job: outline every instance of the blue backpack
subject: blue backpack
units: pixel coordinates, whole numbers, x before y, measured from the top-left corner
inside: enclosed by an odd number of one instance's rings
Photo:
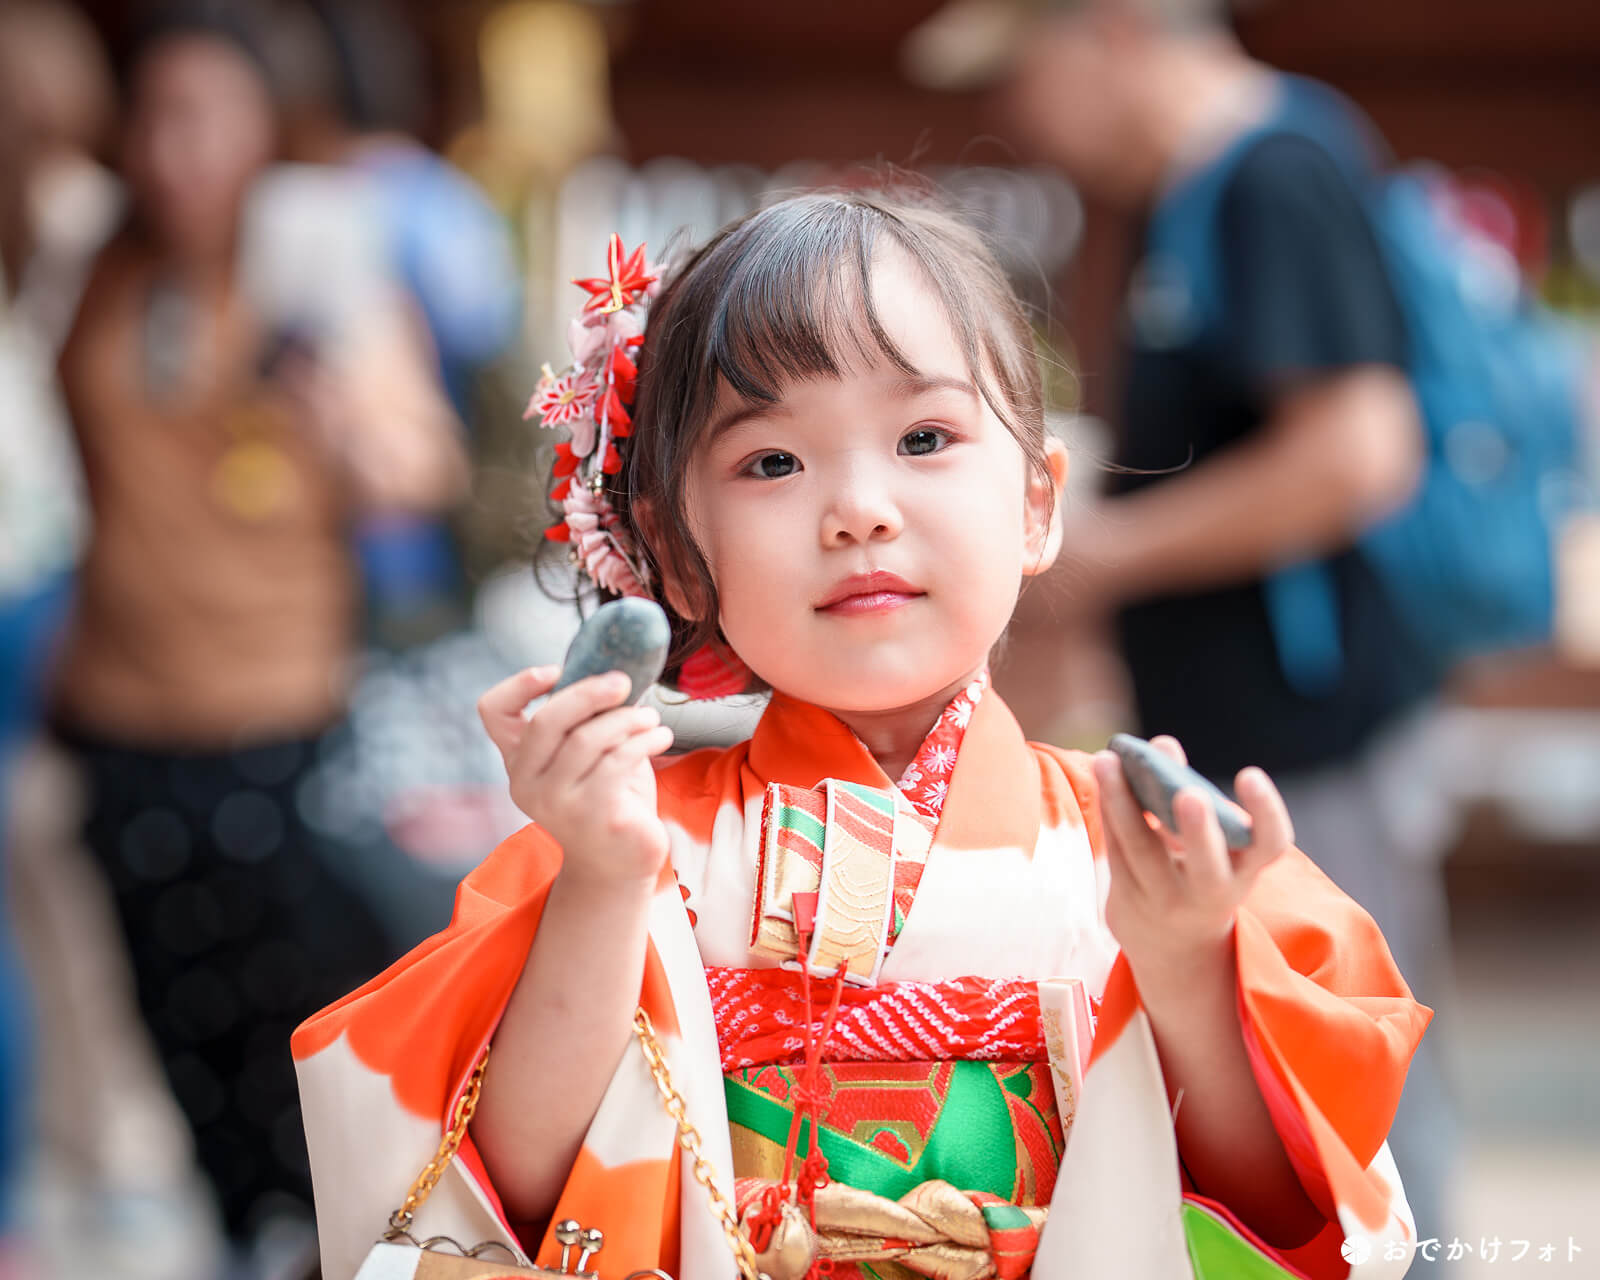
[[[1174,190],[1154,212],[1150,233],[1151,263],[1183,281],[1189,313],[1186,337],[1201,339],[1220,324],[1224,302],[1217,274],[1217,211],[1224,188],[1244,156],[1265,137],[1288,135],[1310,140],[1326,151],[1350,180],[1367,214],[1406,325],[1410,352],[1407,372],[1420,407],[1426,438],[1426,462],[1419,490],[1405,508],[1364,533],[1357,543],[1436,679],[1471,654],[1542,642],[1551,634],[1554,600],[1554,536],[1561,517],[1586,495],[1578,467],[1583,356],[1575,335],[1523,291],[1509,273],[1486,270],[1481,252],[1439,212],[1425,172],[1380,173],[1371,134],[1352,106],[1322,85],[1284,76],[1273,116],[1235,141],[1219,159]],[[1321,560],[1287,566],[1264,580],[1264,597],[1281,668],[1291,687],[1308,697],[1335,689],[1344,668],[1338,598],[1331,571]]]

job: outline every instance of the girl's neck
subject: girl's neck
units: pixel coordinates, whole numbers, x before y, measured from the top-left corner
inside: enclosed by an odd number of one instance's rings
[[[948,705],[982,670],[981,665],[943,689],[907,706],[879,711],[844,710],[829,709],[839,720],[849,727],[867,748],[891,782],[897,782]]]

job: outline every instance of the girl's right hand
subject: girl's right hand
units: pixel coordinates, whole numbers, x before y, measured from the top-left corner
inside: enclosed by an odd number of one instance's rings
[[[530,717],[523,716],[527,703],[549,691],[559,677],[559,667],[529,668],[495,685],[478,701],[479,716],[505,761],[513,802],[554,837],[564,850],[563,875],[602,883],[653,882],[668,855],[668,834],[657,812],[653,759],[671,746],[674,736],[652,707],[622,707],[632,685],[624,673],[612,672],[578,681],[553,696]]]

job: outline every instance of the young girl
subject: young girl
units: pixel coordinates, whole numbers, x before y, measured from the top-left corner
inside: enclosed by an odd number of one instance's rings
[[[666,682],[689,692],[771,687],[772,701],[750,741],[658,763],[672,736],[615,673],[578,682],[523,716],[558,673],[530,669],[486,694],[480,710],[507,763],[514,800],[535,820],[463,881],[452,925],[370,984],[305,1024],[295,1036],[328,1280],[349,1278],[442,1140],[460,1145],[408,1225],[413,1236],[500,1242],[518,1257],[617,1278],[656,1267],[681,1280],[751,1274],[748,1244],[769,1276],[1110,1277],[1279,1274],[1258,1252],[1308,1275],[1399,1275],[1409,1258],[1410,1216],[1382,1141],[1428,1011],[1412,1001],[1374,924],[1296,849],[1278,792],[1258,769],[1236,779],[1255,842],[1232,855],[1200,794],[1179,795],[1176,833],[1149,824],[1108,752],[1094,758],[1026,742],[986,675],[1023,581],[1053,561],[1066,454],[1046,433],[1031,333],[996,264],[970,231],[919,202],[854,194],[802,196],[751,214],[694,255],[653,303],[641,351],[632,317],[656,286],[641,256],[618,248],[572,336],[580,368],[541,387],[546,420],[574,422],[557,466],[574,553],[608,591],[655,595],[668,610],[676,639]],[[714,1189],[738,1200],[738,1233]]]

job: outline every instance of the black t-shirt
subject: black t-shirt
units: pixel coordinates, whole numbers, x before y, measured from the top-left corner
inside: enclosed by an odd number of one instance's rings
[[[1307,140],[1278,134],[1254,143],[1227,181],[1217,210],[1216,262],[1222,317],[1203,338],[1183,345],[1159,345],[1151,338],[1160,326],[1140,325],[1137,293],[1130,298],[1131,355],[1118,462],[1142,470],[1168,469],[1203,459],[1264,427],[1284,389],[1358,365],[1406,363],[1406,330],[1372,231],[1354,189],[1327,154]],[[1144,731],[1177,735],[1198,770],[1222,778],[1251,763],[1279,773],[1309,769],[1347,758],[1378,728],[1425,690],[1421,669],[1366,562],[1353,549],[1333,557],[1345,659],[1338,685],[1324,696],[1304,697],[1288,685],[1278,662],[1258,583],[1141,601],[1124,612],[1119,623]],[[1170,477],[1112,475],[1113,492],[1127,492]]]

